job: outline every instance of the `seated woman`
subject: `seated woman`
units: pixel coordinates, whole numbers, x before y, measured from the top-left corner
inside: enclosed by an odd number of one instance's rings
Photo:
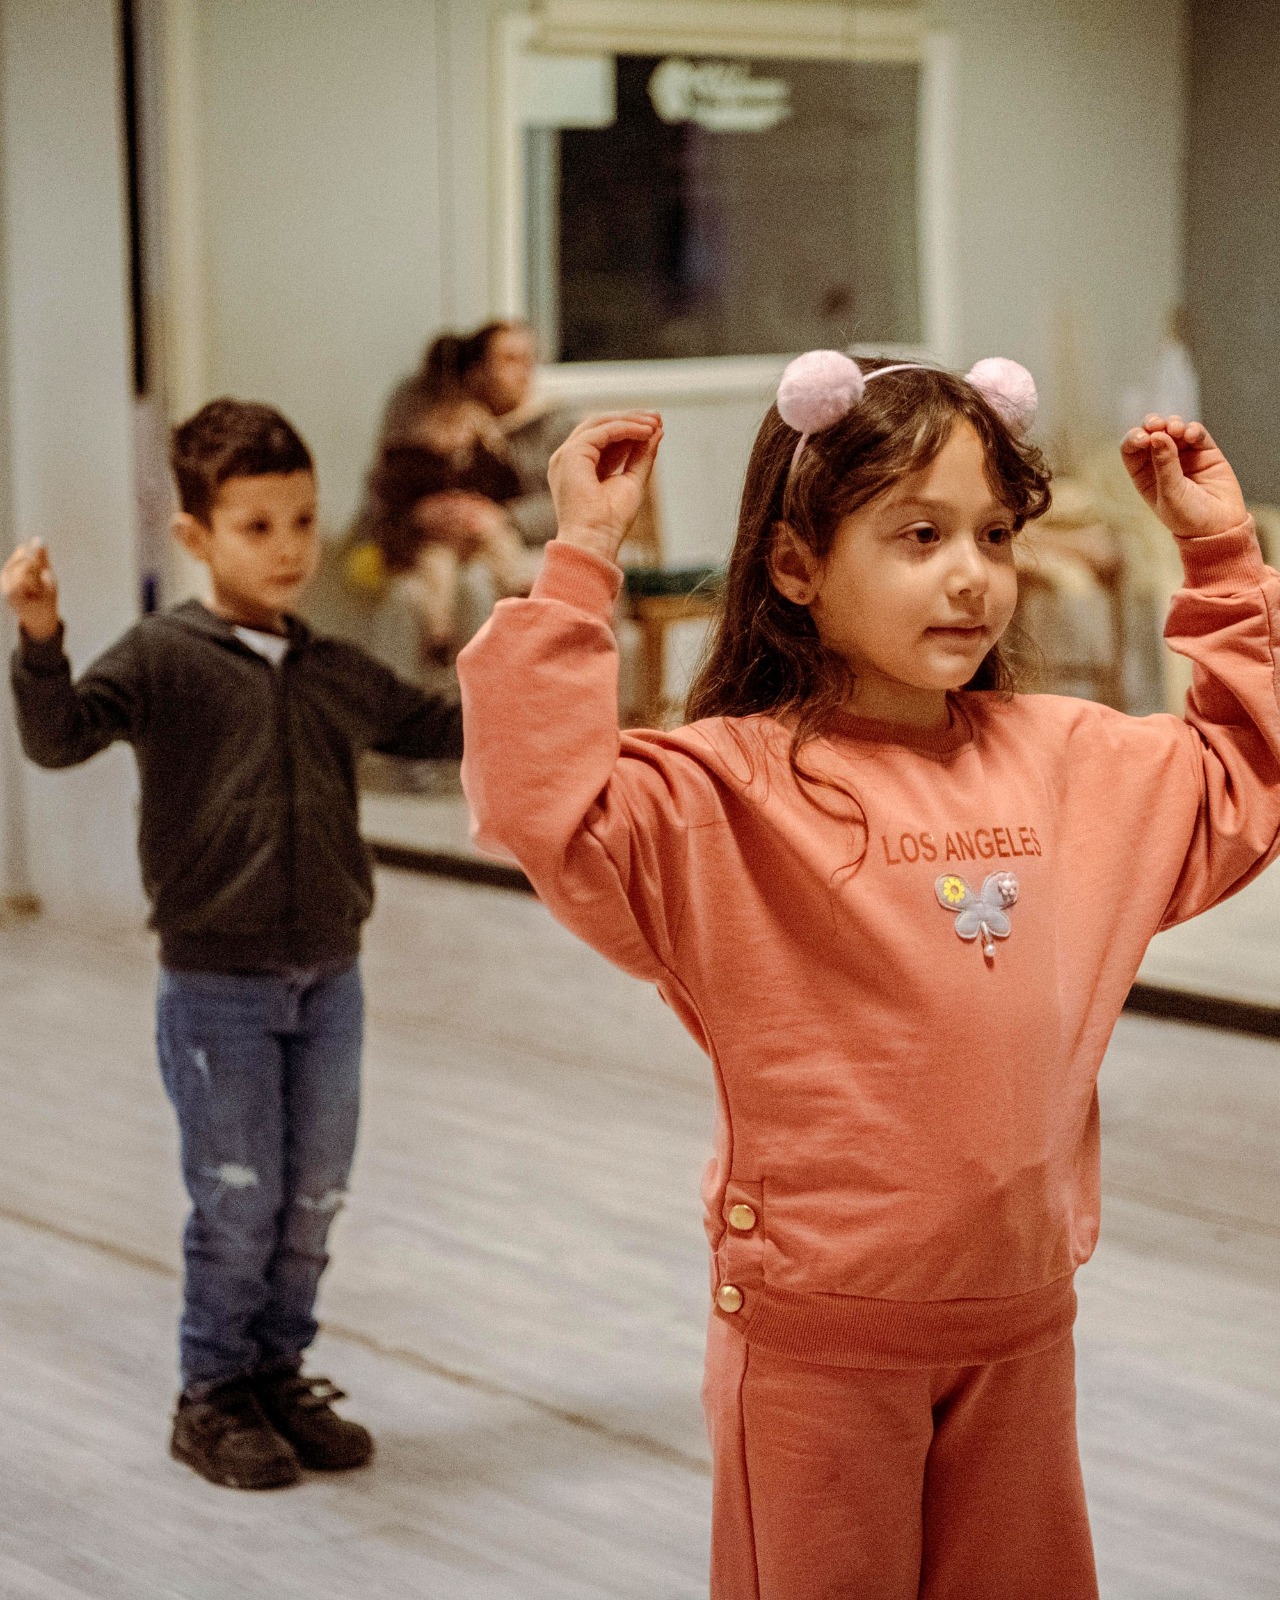
[[[427,347],[420,369],[397,387],[388,403],[382,429],[383,442],[414,435],[424,415],[444,391],[463,395],[485,410],[506,458],[520,480],[519,494],[505,505],[526,546],[540,549],[555,533],[555,519],[547,482],[549,459],[579,420],[576,412],[543,399],[535,391],[536,347],[532,330],[521,320],[501,319],[488,322],[468,335],[440,337]]]
[[[449,662],[499,596],[527,592],[555,523],[546,477],[550,457],[575,424],[576,415],[539,402],[532,391],[537,358],[532,333],[522,321],[492,321],[466,336],[442,335],[428,346],[418,371],[400,383],[388,401],[365,503],[354,529],[346,572],[354,587],[376,591],[390,575],[416,615],[425,662],[437,665]]]

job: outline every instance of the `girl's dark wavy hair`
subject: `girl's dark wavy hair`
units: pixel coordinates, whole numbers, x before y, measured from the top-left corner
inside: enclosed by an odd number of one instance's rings
[[[779,523],[786,522],[820,560],[829,554],[839,522],[908,476],[930,465],[959,423],[971,424],[983,444],[988,479],[997,498],[1013,513],[1016,530],[1045,513],[1050,503],[1049,472],[1040,449],[1015,435],[992,405],[964,378],[940,369],[913,366],[868,384],[864,396],[842,420],[808,439],[793,473],[790,469],[799,436],[771,406],[758,432],[747,469],[737,531],[718,615],[686,703],[687,720],[767,714],[786,719],[793,729],[790,762],[797,780],[815,781],[798,763],[804,745],[829,731],[853,688],[854,675],[846,663],[823,645],[807,609],[781,596],[769,573],[769,552]],[[967,688],[1012,692],[1018,681],[1016,652],[997,645],[985,658]],[[865,359],[859,363],[868,374],[889,362]]]

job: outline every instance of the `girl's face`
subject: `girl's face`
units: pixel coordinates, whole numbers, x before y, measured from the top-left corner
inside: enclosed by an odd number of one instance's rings
[[[876,719],[930,726],[947,720],[946,693],[967,683],[1010,623],[1018,596],[1013,556],[1014,516],[995,496],[986,475],[984,447],[972,426],[962,421],[931,463],[840,522],[826,558],[820,560],[785,527],[773,547],[771,567],[775,584],[788,599],[807,606],[824,643],[848,662],[856,678],[854,711]]]

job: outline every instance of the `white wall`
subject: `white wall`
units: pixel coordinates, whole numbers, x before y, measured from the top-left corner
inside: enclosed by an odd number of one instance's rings
[[[1044,392],[1046,422],[1051,429],[1067,404],[1055,343],[1055,320],[1067,309],[1088,362],[1086,399],[1106,427],[1115,428],[1120,391],[1145,377],[1158,349],[1166,313],[1182,297],[1182,201],[1184,150],[1184,0],[1153,6],[1129,0],[938,0],[932,15],[957,38],[959,127],[955,155],[958,354],[965,363],[991,353],[1010,354],[1032,367]]]
[[[70,654],[81,665],[135,618],[136,560],[131,475],[131,382],[129,374],[116,6],[109,0],[4,0],[0,8],[0,201],[3,207],[4,383],[8,461],[1,463],[7,540],[45,539],[60,577]],[[51,913],[64,921],[115,924],[136,920],[143,910],[133,853],[133,770],[129,754],[119,748],[72,773],[48,774],[5,762],[2,772],[7,825],[26,830],[26,863],[11,858],[6,893],[35,889]]]
[[[472,326],[491,314],[489,262],[489,83],[492,16],[507,6],[500,0],[364,0],[312,0],[303,18],[294,0],[202,0],[194,14],[197,171],[191,175],[200,204],[207,340],[200,399],[226,392],[276,403],[296,422],[316,452],[321,474],[322,516],[330,533],[342,529],[357,505],[383,402],[394,380],[415,365],[426,339],[442,326]],[[632,395],[667,406],[669,430],[663,482],[669,547],[680,560],[718,560],[728,535],[750,439],[769,395],[765,384],[743,394],[672,399],[665,391]]]
[[[341,524],[354,506],[384,393],[440,322],[473,322],[488,313],[489,18],[498,0],[199,0],[171,0],[192,26],[196,93],[191,99],[206,299],[208,389],[269,397],[294,415],[317,449],[330,525]],[[1180,0],[1154,11],[1134,0],[936,0],[930,16],[952,32],[957,67],[954,166],[956,355],[963,360],[1000,350],[1029,361],[1043,382],[1050,416],[1064,408],[1054,352],[1056,312],[1072,303],[1093,361],[1084,382],[1104,417],[1121,387],[1141,376],[1155,351],[1165,308],[1180,295],[1184,8]],[[81,663],[130,623],[136,608],[116,11],[112,0],[0,0],[0,215],[5,326],[0,343],[0,533],[6,542],[39,534],[54,548],[63,584],[73,658]],[[138,916],[129,755],[118,750],[74,774],[33,774],[18,765],[0,750],[4,892],[25,891],[24,847],[32,883],[58,916],[112,921]],[[712,559],[726,548],[749,437],[767,398],[767,382],[725,393],[659,393],[670,423],[662,477],[670,554],[677,559]]]
[[[298,425],[318,457],[323,511],[330,523],[346,519],[355,503],[377,417],[393,377],[415,362],[425,333],[439,322],[443,309],[435,8],[421,0],[309,0],[203,0],[198,9],[199,106],[209,339],[205,397],[227,392],[276,404]]]

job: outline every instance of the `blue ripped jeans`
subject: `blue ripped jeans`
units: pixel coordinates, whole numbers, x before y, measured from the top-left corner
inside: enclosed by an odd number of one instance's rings
[[[179,1122],[184,1180],[193,1206],[184,1233],[185,1285],[180,1344],[182,1384],[192,1396],[263,1366],[297,1362],[318,1331],[312,1310],[320,1277],[327,1263],[326,1237],[344,1195],[355,1148],[363,1026],[363,995],[358,966],[332,975],[303,971],[290,975],[231,975],[162,970],[157,1003],[157,1046],[162,1077]]]

